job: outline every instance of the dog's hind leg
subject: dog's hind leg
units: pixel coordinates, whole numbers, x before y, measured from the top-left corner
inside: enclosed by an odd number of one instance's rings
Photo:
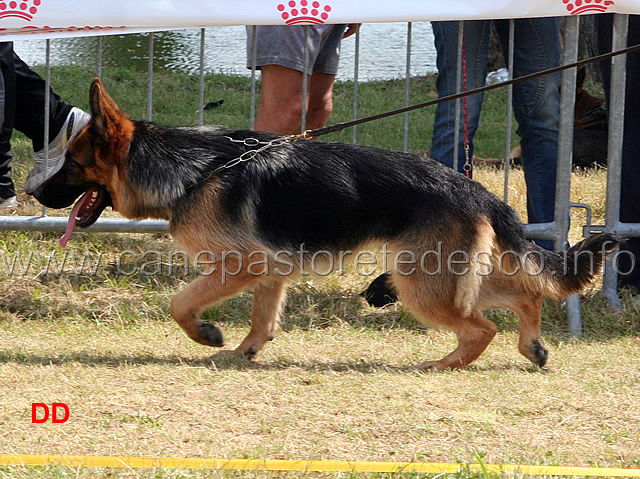
[[[497,331],[495,324],[483,317],[480,312],[472,308],[469,312],[465,313],[454,305],[455,298],[452,292],[455,287],[455,278],[435,277],[429,281],[422,275],[405,275],[393,274],[393,283],[403,304],[409,308],[418,321],[428,326],[452,330],[456,334],[458,341],[457,349],[438,361],[425,361],[415,366],[420,369],[441,370],[463,368],[479,357],[493,339]]]
[[[520,328],[519,351],[522,354],[535,364],[541,367],[545,365],[548,357],[548,352],[541,344],[539,340],[540,336],[540,331],[542,304],[543,299],[542,295],[528,295],[524,294],[513,300],[508,306],[520,317]]]
[[[478,312],[473,312],[465,317],[457,319],[453,318],[446,322],[446,327],[454,331],[458,340],[458,345],[456,349],[445,357],[438,361],[425,361],[415,366],[419,369],[432,370],[459,369],[466,366],[479,357],[485,350],[495,335],[497,331],[495,324],[485,318]]]
[[[210,275],[200,276],[172,298],[170,306],[172,317],[184,331],[188,337],[200,344],[211,346],[222,347],[224,342],[221,330],[216,326],[199,318],[199,314],[208,307],[224,299],[235,295],[247,289],[257,278],[243,272],[237,275],[229,276],[223,283],[218,275]]]
[[[280,322],[280,316],[286,295],[287,283],[285,280],[271,278],[257,283],[254,288],[251,322],[251,328],[248,334],[237,348],[232,353],[244,355],[251,359],[259,352],[265,343],[273,339]]]

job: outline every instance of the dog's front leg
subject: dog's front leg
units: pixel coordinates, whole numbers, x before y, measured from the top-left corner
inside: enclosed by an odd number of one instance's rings
[[[218,275],[200,276],[172,298],[170,308],[173,319],[179,324],[189,338],[200,344],[211,346],[222,347],[224,342],[221,330],[216,326],[199,318],[199,314],[208,307],[226,298],[231,297],[247,289],[257,278],[244,272],[227,278],[223,282]]]
[[[257,354],[266,342],[272,340],[279,324],[281,311],[286,294],[287,282],[281,278],[271,278],[263,280],[255,285],[254,290],[250,332],[241,343],[232,353],[244,355],[251,359]]]

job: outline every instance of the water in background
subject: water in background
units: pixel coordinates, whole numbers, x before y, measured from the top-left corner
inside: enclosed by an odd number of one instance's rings
[[[360,56],[359,81],[400,78],[405,76],[406,60],[407,24],[402,23],[362,24],[360,39]],[[251,74],[246,68],[246,35],[244,26],[206,28],[205,35],[205,72],[247,75]],[[199,73],[200,29],[159,32],[154,35],[154,69],[165,69],[193,74]],[[142,71],[147,71],[148,55],[148,44],[147,35],[130,34],[103,37],[103,68],[124,65],[132,66]],[[97,39],[92,37],[56,39],[51,41],[51,65],[77,65],[92,66],[96,64]],[[417,22],[412,24],[411,75],[417,76],[435,72],[435,50],[430,22]],[[15,50],[21,58],[31,65],[45,64],[45,40],[40,40],[15,41]],[[343,41],[338,76],[338,80],[352,80],[354,75],[355,35]]]

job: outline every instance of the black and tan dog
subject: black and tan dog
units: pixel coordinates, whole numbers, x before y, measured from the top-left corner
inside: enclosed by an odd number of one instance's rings
[[[513,210],[477,183],[441,165],[420,156],[353,145],[302,140],[283,141],[278,135],[213,127],[162,127],[148,122],[134,121],[120,111],[99,80],[92,82],[90,96],[92,120],[70,145],[63,166],[34,195],[49,207],[66,207],[83,194],[74,207],[70,224],[91,225],[108,204],[127,218],[161,218],[169,220],[171,235],[191,255],[205,252],[232,273],[224,277],[217,272],[200,276],[171,300],[171,315],[191,339],[204,345],[223,346],[222,332],[215,326],[199,319],[199,312],[223,299],[253,287],[253,305],[250,333],[232,353],[253,357],[276,332],[288,282],[315,257],[342,259],[366,248],[384,249],[392,271],[392,283],[403,303],[425,324],[454,330],[460,345],[442,360],[418,364],[425,369],[459,368],[468,365],[484,351],[496,333],[496,326],[482,316],[481,309],[499,304],[516,312],[521,320],[519,351],[536,365],[544,366],[548,354],[539,342],[542,296],[562,298],[585,287],[601,267],[603,256],[618,244],[611,235],[595,235],[576,246],[565,255],[544,251],[525,239],[522,225]],[[256,270],[257,257],[265,259]]]

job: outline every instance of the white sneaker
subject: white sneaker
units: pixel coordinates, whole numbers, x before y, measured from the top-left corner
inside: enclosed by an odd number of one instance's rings
[[[58,134],[53,141],[48,144],[48,161],[45,161],[45,153],[44,149],[37,152],[34,157],[35,164],[33,168],[30,172],[24,186],[25,191],[31,195],[38,187],[62,168],[67,147],[69,143],[77,134],[90,120],[90,115],[79,108],[74,107],[71,110],[63,126]]]
[[[0,210],[8,210],[18,208],[20,205],[18,201],[16,196],[12,196],[3,200],[0,203]]]

